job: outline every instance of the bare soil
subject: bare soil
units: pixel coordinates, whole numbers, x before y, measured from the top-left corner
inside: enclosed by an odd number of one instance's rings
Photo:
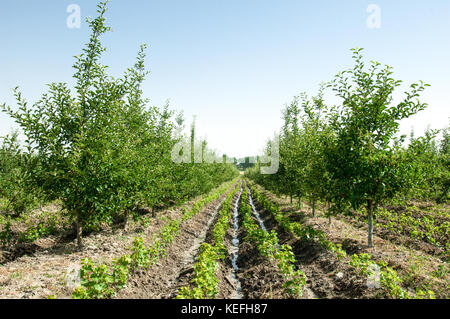
[[[111,227],[98,233],[92,233],[84,238],[84,249],[79,252],[75,239],[65,240],[60,237],[54,236],[39,239],[32,244],[35,249],[29,249],[0,265],[0,299],[38,298],[40,299],[52,296],[59,298],[71,298],[72,291],[76,284],[71,274],[80,269],[82,258],[90,258],[95,262],[110,263],[112,259],[128,253],[133,239],[138,236],[151,239],[170,219],[180,219],[183,213],[181,207],[174,207],[160,212],[155,219],[148,215],[149,224],[144,225],[139,222],[129,221],[126,231],[116,227]],[[184,204],[189,208],[197,199]]]

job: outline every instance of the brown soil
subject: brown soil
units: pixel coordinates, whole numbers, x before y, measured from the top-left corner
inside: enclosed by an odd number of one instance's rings
[[[324,232],[329,240],[336,244],[342,244],[343,248],[348,254],[359,253],[370,253],[376,261],[383,260],[387,262],[390,267],[394,268],[402,278],[405,288],[414,293],[417,288],[428,288],[435,292],[437,298],[448,298],[450,294],[448,287],[450,280],[448,273],[440,277],[434,276],[433,272],[437,270],[440,265],[448,268],[447,264],[440,259],[420,249],[416,249],[379,237],[376,229],[374,236],[374,248],[367,248],[367,226],[361,223],[358,228],[352,223],[346,222],[342,220],[333,219],[330,226],[328,218],[324,218],[319,209],[317,217],[313,218],[310,208],[304,205],[302,211],[289,204],[287,200],[279,198],[259,187],[272,200],[279,203],[282,210],[290,212],[290,217],[293,219],[300,215],[304,223]],[[308,251],[308,255],[313,254]]]
[[[83,239],[85,247],[81,252],[77,248],[75,240],[65,242],[54,236],[39,239],[34,244],[39,247],[28,251],[21,256],[0,266],[0,298],[12,299],[23,298],[46,298],[51,295],[61,298],[71,298],[71,294],[74,287],[70,277],[70,272],[74,269],[79,269],[83,258],[91,258],[95,262],[110,263],[112,259],[128,253],[133,239],[138,236],[150,238],[155,234],[166,224],[169,219],[180,219],[183,213],[181,207],[175,207],[158,213],[156,219],[149,216],[149,224],[145,226],[139,222],[129,221],[126,231],[119,228],[110,228],[98,233],[93,233]],[[189,202],[184,205],[189,208],[197,199]]]
[[[427,287],[435,292],[437,297],[444,298],[448,298],[450,292],[448,288],[449,279],[448,274],[442,278],[438,278],[431,275],[439,266],[444,264],[440,259],[421,251],[395,243],[374,235],[374,248],[367,248],[367,227],[356,228],[351,224],[343,222],[339,220],[333,220],[331,227],[328,223],[328,219],[317,217],[315,221],[309,219],[308,224],[325,232],[329,240],[333,242],[342,244],[343,249],[349,254],[354,253],[368,253],[372,255],[374,259],[378,261],[383,260],[387,262],[389,266],[396,270],[403,279],[405,288],[414,293],[416,289],[420,287],[425,288]]]
[[[400,245],[411,248],[415,250],[419,250],[425,253],[436,257],[444,261],[449,260],[449,256],[445,252],[444,248],[437,246],[420,239],[412,238],[406,235],[397,233],[390,230],[379,227],[374,227],[374,234],[381,238]],[[345,216],[341,216],[337,218],[344,222],[348,223],[353,224],[358,228],[363,229],[366,227],[366,223],[362,221],[353,219]],[[384,222],[379,220],[378,222]]]
[[[61,218],[60,222],[54,235],[41,238],[32,242],[22,242],[18,239],[22,233],[26,232],[28,228],[35,226],[40,222],[44,222],[51,216],[57,215],[60,216],[60,205],[50,204],[42,208],[39,208],[24,214],[19,218],[13,218],[11,221],[10,232],[11,230],[11,238],[9,243],[0,246],[0,264],[4,264],[25,255],[30,255],[42,251],[50,249],[59,243],[66,243],[71,241],[75,236],[75,232],[71,229],[65,229],[67,222],[65,218]],[[0,231],[4,231],[5,224],[0,225]]]
[[[216,274],[218,281],[218,289],[219,293],[217,298],[222,299],[232,299],[236,298],[237,284],[233,279],[232,274],[231,256],[230,255],[224,260],[218,262],[218,267]],[[183,270],[179,275],[176,283],[172,288],[171,298],[176,297],[179,289],[184,286],[189,286],[194,274],[193,266],[195,261],[197,260],[198,251],[197,249],[195,258],[192,258],[192,262],[186,265]],[[203,242],[211,244],[215,244],[212,235],[212,231],[219,217],[217,213],[208,228]],[[232,235],[231,227],[229,227],[225,240],[225,245],[230,252]],[[233,207],[237,199],[238,195],[236,194],[233,199],[232,204]]]
[[[75,225],[70,224],[67,216],[62,215],[61,206],[54,203],[52,203],[45,206],[26,213],[18,219],[13,219],[11,223],[11,231],[12,237],[9,243],[0,247],[0,265],[8,263],[26,255],[30,256],[44,252],[53,252],[57,253],[63,248],[70,244],[76,237]],[[58,217],[55,231],[50,235],[43,235],[39,238],[31,242],[20,240],[20,236],[30,229],[41,223],[47,225],[48,219]],[[115,233],[123,228],[124,221],[121,215],[114,221],[112,225],[107,223],[101,223],[98,231],[89,231],[83,230],[83,237],[90,237],[105,233]],[[138,213],[141,217],[145,216],[149,217],[153,215],[149,208],[140,208]],[[162,213],[164,216],[167,210],[162,210],[159,208],[154,208],[156,214]],[[127,228],[127,232],[132,231],[140,232],[135,223],[135,230]],[[0,225],[0,231],[2,231],[5,225]]]
[[[446,203],[436,204],[435,202],[425,201],[412,201],[408,203],[408,207],[417,207],[419,210],[410,211],[413,217],[417,217],[420,218],[426,216],[432,216],[434,220],[439,221],[437,223],[450,222],[450,203]],[[407,210],[407,206],[391,205],[385,205],[384,208],[394,211],[397,213],[401,213]]]
[[[237,265],[239,269],[237,273],[237,277],[241,283],[243,297],[247,299],[277,299],[290,298],[284,291],[282,286],[283,282],[283,277],[277,267],[275,262],[270,260],[267,258],[260,255],[256,246],[245,238],[245,233],[242,227],[239,227],[238,237],[239,239],[239,257],[237,261]],[[239,225],[242,225],[242,219],[239,215]]]
[[[289,244],[292,248],[297,260],[297,267],[303,271],[307,277],[307,289],[311,290],[315,296],[319,298],[334,299],[334,298],[345,299],[372,298],[376,298],[376,292],[368,288],[366,284],[366,279],[358,274],[346,263],[338,260],[335,254],[326,250],[315,242],[311,241],[304,241],[295,238],[280,227],[269,212],[265,211],[262,207],[255,203],[260,214],[268,230],[276,230],[281,244]],[[304,220],[304,216],[299,219]]]
[[[166,251],[166,257],[161,259],[158,263],[146,271],[141,271],[134,275],[129,281],[126,288],[119,292],[116,298],[149,299],[166,299],[176,297],[179,288],[187,284],[193,272],[193,265],[200,246],[205,239],[207,231],[213,224],[220,206],[226,195],[225,193],[221,198],[210,204],[202,213],[198,214],[182,225],[180,234]]]
[[[260,256],[255,246],[246,241],[243,241],[239,248],[240,252],[240,257],[238,260],[238,266],[240,270],[238,277],[241,282],[244,298],[249,299],[281,299],[290,297],[284,293],[282,286],[283,282],[283,278],[275,264],[264,257]]]

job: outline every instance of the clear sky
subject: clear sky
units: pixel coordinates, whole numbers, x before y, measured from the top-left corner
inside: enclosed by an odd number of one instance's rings
[[[281,127],[281,108],[303,90],[314,95],[320,82],[331,80],[335,73],[352,65],[350,47],[364,47],[367,60],[375,60],[394,67],[394,76],[408,83],[422,80],[432,85],[422,97],[430,107],[402,124],[402,133],[409,133],[412,126],[419,135],[429,125],[435,129],[448,126],[450,114],[450,0],[419,1],[311,0],[111,0],[107,14],[108,22],[114,31],[103,38],[108,51],[104,59],[112,75],[120,76],[125,69],[133,64],[140,43],[149,44],[147,66],[151,73],[143,89],[153,105],[162,105],[169,98],[172,109],[183,110],[188,123],[195,114],[200,135],[207,137],[210,146],[231,156],[251,155],[261,150],[267,138]],[[88,40],[89,30],[84,20],[86,16],[95,16],[95,0],[1,0],[0,8],[0,103],[14,104],[11,88],[19,86],[30,103],[35,102],[46,89],[46,84],[53,82],[67,82],[73,85],[72,72],[73,56],[80,53],[83,45]],[[73,3],[81,8],[82,23],[80,28],[68,28],[66,21],[68,16],[67,7]],[[375,3],[381,10],[381,28],[369,28],[367,7]],[[6,114],[0,114],[0,135],[6,134],[15,126]]]

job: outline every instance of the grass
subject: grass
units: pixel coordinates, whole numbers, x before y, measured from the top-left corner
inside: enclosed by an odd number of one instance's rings
[[[439,265],[437,269],[431,273],[432,276],[438,278],[442,278],[446,276],[449,272],[448,268],[449,268],[448,264],[444,265]]]
[[[23,275],[22,272],[18,271],[19,272],[13,272],[15,273],[11,274],[11,279],[23,279]]]

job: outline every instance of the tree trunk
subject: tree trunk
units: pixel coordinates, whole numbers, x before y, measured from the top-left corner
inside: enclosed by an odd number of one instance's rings
[[[290,204],[294,203],[293,202],[293,197],[291,193],[290,198]]]
[[[371,248],[373,247],[373,205],[372,201],[368,201],[367,205],[368,223],[368,247]]]
[[[127,208],[124,213],[124,219],[123,230],[127,231],[125,230],[127,230],[129,215],[129,211]]]
[[[82,220],[80,212],[77,212],[76,230],[77,242],[78,249],[82,249],[83,248],[82,237]]]
[[[297,203],[297,207],[300,208],[302,207],[301,196],[300,192],[299,194],[298,192],[295,197],[296,197],[298,201]]]
[[[5,212],[9,213],[8,212],[8,210],[10,206],[14,201],[16,198],[18,194],[18,192],[15,192],[14,196],[10,199],[8,204],[6,208],[5,207]]]
[[[316,216],[315,211],[316,213],[316,208],[315,210],[316,206],[316,200],[313,200],[312,206],[313,216],[314,218]]]
[[[331,203],[329,202],[327,202],[327,211],[329,219],[329,225],[331,225],[331,215],[330,211]]]
[[[154,218],[156,218],[156,213],[154,207],[151,208],[152,216]]]
[[[441,193],[438,197],[437,202],[439,204],[445,201],[448,192],[450,187],[450,183],[449,183],[445,185],[444,188]]]

